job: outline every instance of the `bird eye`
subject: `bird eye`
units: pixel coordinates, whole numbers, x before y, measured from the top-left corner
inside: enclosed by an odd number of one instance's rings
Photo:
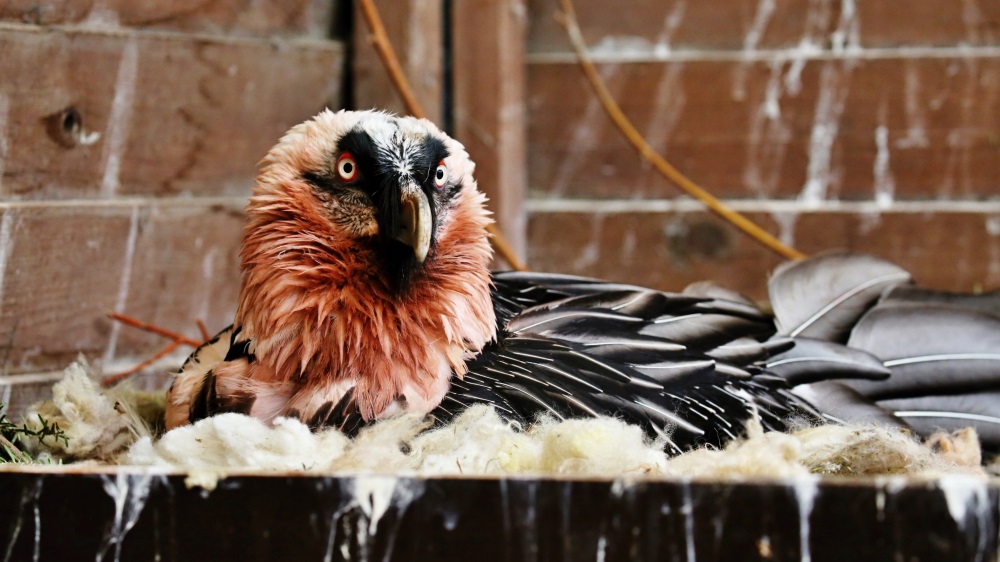
[[[447,168],[443,159],[439,163],[435,172],[434,179],[435,186],[439,189],[443,188],[446,182],[447,176]]]
[[[358,174],[356,161],[352,155],[348,152],[343,152],[339,157],[337,161],[337,171],[339,176],[343,181],[350,182],[355,180]]]

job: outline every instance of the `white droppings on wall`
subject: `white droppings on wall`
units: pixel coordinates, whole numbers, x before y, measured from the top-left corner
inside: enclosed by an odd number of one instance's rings
[[[666,146],[683,112],[687,100],[684,92],[682,79],[684,67],[684,63],[674,62],[665,65],[658,83],[654,101],[653,112],[649,120],[645,136],[648,143],[661,155],[667,155]],[[633,198],[641,198],[649,186],[663,185],[663,181],[659,174],[649,172],[646,176],[645,184],[631,194]],[[649,163],[645,159],[641,162],[645,169],[651,170]]]
[[[797,220],[799,217],[799,212],[774,212],[770,214],[778,226],[778,238],[784,244],[790,247],[795,247],[795,228]]]
[[[134,206],[131,215],[129,232],[124,253],[122,273],[118,289],[114,310],[120,313],[124,312],[127,303],[131,278],[140,217],[140,206]],[[108,343],[103,359],[104,364],[108,364],[115,358],[116,347],[122,324],[118,322],[112,322]]]
[[[4,211],[0,220],[0,315],[3,311],[5,282],[8,264],[12,254],[15,236],[14,238],[15,221],[17,217],[17,211],[9,208]],[[3,403],[9,403],[7,400]]]
[[[218,258],[219,250],[218,246],[212,245],[205,253],[202,259],[202,279],[199,285],[202,287],[202,295],[197,310],[197,318],[204,320],[209,318],[210,309],[213,293],[213,285],[212,281],[214,276],[215,264]]]
[[[998,280],[1000,280],[1000,245],[995,240],[985,245],[988,253],[987,264],[987,274],[988,278],[985,281],[987,285],[996,285]],[[1000,215],[986,215],[984,225],[986,233],[995,238],[1000,236]]]
[[[925,108],[921,101],[921,90],[922,86],[919,73],[919,67],[914,59],[905,59],[904,64],[904,104],[906,124],[906,136],[896,141],[895,146],[902,149],[917,148],[926,148],[929,144],[926,131],[926,113]]]
[[[653,49],[654,56],[659,57],[664,57],[668,56],[671,50],[671,46],[673,35],[680,26],[683,21],[687,3],[686,0],[678,0],[667,15],[664,20],[663,30],[658,37]]]
[[[120,18],[117,12],[104,6],[102,2],[95,2],[82,22],[83,27],[102,29],[110,29],[120,27]]]
[[[775,0],[759,0],[755,13],[754,20],[744,36],[743,45],[743,51],[749,51],[756,50],[771,18],[775,10]]]
[[[886,209],[892,206],[895,193],[895,180],[890,165],[889,133],[888,128],[885,124],[885,104],[879,113],[880,123],[875,130],[876,155],[873,166],[874,189],[874,199],[877,206]]]
[[[985,227],[988,234],[992,236],[1000,236],[1000,216],[995,215],[991,215],[986,217],[985,222]]]
[[[848,61],[826,61],[821,72],[819,89],[809,141],[807,174],[806,181],[798,199],[807,204],[816,204],[831,197],[830,190],[838,183],[841,172],[835,165],[833,151],[850,86],[852,64]]]
[[[743,180],[746,187],[758,196],[766,197],[774,193],[782,176],[782,168],[784,163],[788,145],[793,135],[787,116],[782,114],[781,101],[784,90],[782,77],[784,65],[783,60],[775,59],[770,62],[770,75],[765,89],[763,101],[756,106],[749,130],[746,161],[743,174]]]
[[[604,213],[594,213],[591,217],[591,233],[586,245],[580,252],[578,257],[574,261],[572,265],[572,269],[577,272],[584,274],[591,272],[593,266],[597,264],[600,258],[601,238],[605,216]]]
[[[980,30],[984,27],[985,20],[980,10],[976,0],[962,0],[962,18],[965,29],[967,41],[971,44],[979,44],[983,38]]]
[[[973,184],[975,173],[974,151],[983,134],[983,123],[991,122],[993,116],[982,112],[981,107],[994,108],[1000,101],[1000,73],[993,65],[985,64],[977,57],[963,57],[961,65],[949,70],[949,74],[954,72],[956,76],[952,80],[961,84],[958,96],[952,93],[952,98],[957,97],[957,112],[959,116],[949,132],[946,141],[948,155],[945,162],[940,194],[943,199],[959,196],[967,196],[977,188]]]
[[[842,0],[841,4],[840,17],[837,28],[831,34],[831,45],[833,52],[838,54],[851,53],[856,53],[861,50],[860,35],[860,23],[855,0]]]
[[[137,39],[133,36],[126,41],[119,64],[115,87],[115,92],[111,107],[108,123],[104,136],[106,140],[103,149],[104,170],[101,187],[101,195],[107,197],[116,195],[119,188],[121,163],[129,131],[137,80],[139,51]]]
[[[9,112],[9,97],[0,91],[0,196],[4,196],[3,184],[6,159],[9,147],[7,135],[7,131]]]
[[[744,35],[742,50],[743,60],[737,67],[731,95],[734,100],[743,100],[746,96],[746,83],[748,71],[753,61],[753,56],[757,49],[768,24],[775,9],[775,0],[759,0],[755,13],[754,20]]]
[[[656,45],[647,38],[640,36],[616,35],[609,35],[603,37],[600,41],[588,49],[590,55],[594,57],[611,56],[625,58],[646,58],[656,51]]]
[[[630,225],[625,232],[621,246],[622,263],[630,263],[638,246],[638,238],[634,226]]]
[[[606,127],[606,116],[598,96],[588,96],[587,105],[582,115],[577,119],[570,135],[566,153],[553,179],[552,186],[553,197],[560,197],[565,195],[570,185],[570,180],[584,161],[593,157],[596,151],[602,128]],[[621,84],[614,80],[619,68],[618,65],[602,65],[599,69],[601,76],[609,90],[616,99],[620,99]]]

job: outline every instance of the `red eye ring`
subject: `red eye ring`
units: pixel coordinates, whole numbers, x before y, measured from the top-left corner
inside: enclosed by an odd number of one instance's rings
[[[337,173],[341,180],[348,182],[354,181],[358,175],[358,166],[353,156],[348,152],[343,152],[338,158],[336,165]]]
[[[447,167],[443,159],[439,163],[434,173],[434,183],[436,188],[441,189],[444,187],[447,181]]]

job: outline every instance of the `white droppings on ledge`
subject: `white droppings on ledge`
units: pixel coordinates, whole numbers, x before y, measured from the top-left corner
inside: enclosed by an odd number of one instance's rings
[[[803,476],[796,479],[794,486],[794,490],[797,501],[799,514],[800,553],[802,562],[811,562],[810,533],[810,518],[819,489],[819,478],[815,476]]]
[[[120,560],[122,545],[125,536],[135,525],[144,508],[149,495],[151,484],[154,477],[161,477],[149,473],[143,474],[131,474],[119,472],[113,476],[107,475],[101,475],[103,487],[114,503],[114,513],[111,527],[106,532],[95,558],[99,562],[103,560],[109,549],[113,547],[113,560],[117,562]]]
[[[965,530],[970,513],[974,513],[980,519],[986,515],[990,508],[990,504],[988,500],[987,480],[981,477],[962,475],[943,475],[938,479],[937,486],[943,494],[950,514],[960,529]]]
[[[683,502],[681,508],[681,512],[684,518],[686,556],[687,562],[697,562],[694,532],[694,508],[690,480],[685,479],[682,483],[682,490]]]
[[[381,519],[392,504],[395,493],[400,482],[399,478],[388,476],[359,476],[354,481],[354,496],[358,506],[367,518],[369,535],[374,535]]]

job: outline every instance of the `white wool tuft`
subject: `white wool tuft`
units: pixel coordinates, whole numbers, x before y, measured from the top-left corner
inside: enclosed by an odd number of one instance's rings
[[[63,379],[52,386],[53,399],[33,405],[25,415],[25,424],[36,431],[41,428],[40,416],[50,425],[57,424],[67,437],[66,442],[47,437],[42,445],[35,440],[28,441],[29,448],[34,451],[44,450],[56,457],[66,459],[88,459],[109,460],[126,449],[139,435],[148,435],[149,431],[139,414],[138,410],[155,401],[146,393],[129,388],[121,387],[105,390],[89,375],[86,363],[81,359],[69,365],[64,371]]]
[[[258,419],[239,414],[227,413],[201,420],[194,424],[173,429],[155,443],[147,436],[136,442],[125,457],[125,463],[191,469],[238,468],[272,470],[309,470],[327,466],[342,454],[348,440],[343,434],[331,431],[315,434],[304,424],[295,419],[277,418],[270,427]]]

